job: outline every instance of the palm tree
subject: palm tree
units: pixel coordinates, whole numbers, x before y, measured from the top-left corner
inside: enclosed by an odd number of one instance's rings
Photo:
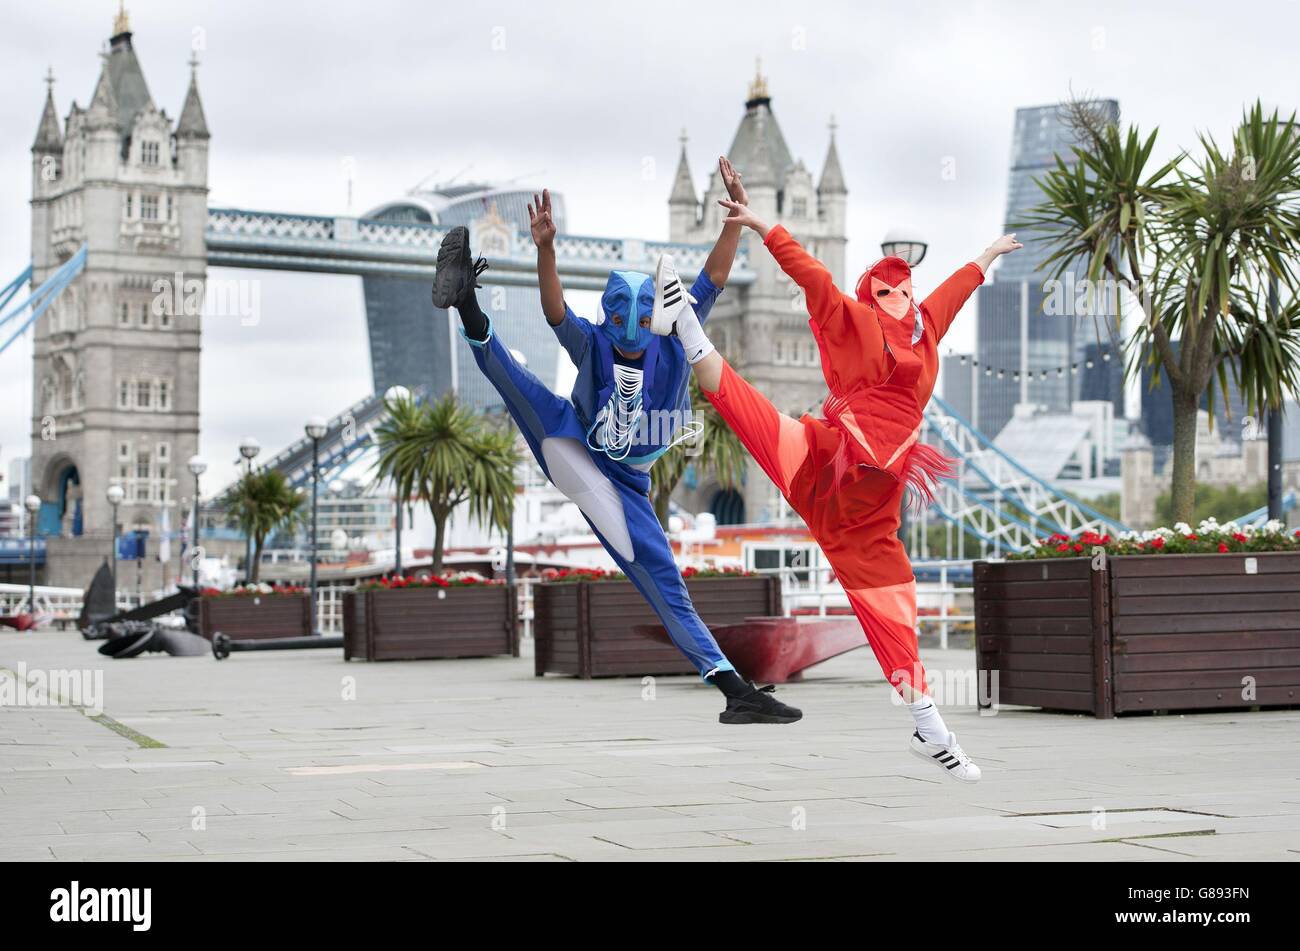
[[[447,521],[455,508],[468,501],[470,516],[479,524],[504,530],[513,516],[515,489],[514,472],[520,458],[511,429],[492,426],[450,394],[434,403],[416,402],[412,397],[387,400],[388,418],[374,430],[379,453],[375,474],[378,479],[392,479],[400,499],[417,497],[428,505],[434,521],[435,535],[432,570],[436,575],[442,571]]]
[[[266,538],[277,529],[290,529],[298,527],[304,520],[304,497],[292,487],[283,473],[276,470],[248,471],[237,483],[229,500],[227,511],[244,533],[252,537],[254,543],[252,561],[246,573],[251,584],[259,580],[261,556]]]
[[[1175,415],[1171,491],[1174,518],[1190,523],[1194,512],[1196,420],[1204,396],[1213,416],[1216,400],[1227,397],[1229,374],[1238,383],[1252,415],[1278,406],[1300,381],[1300,310],[1297,259],[1300,254],[1300,127],[1274,113],[1267,117],[1258,101],[1245,113],[1225,151],[1208,134],[1199,137],[1203,156],[1193,161],[1185,152],[1149,172],[1158,130],[1143,138],[1135,126],[1123,134],[1086,101],[1069,105],[1066,119],[1079,135],[1072,166],[1062,159],[1038,182],[1046,199],[1030,211],[1024,224],[1045,233],[1056,278],[1081,262],[1087,262],[1087,279],[1129,289],[1141,303],[1145,319],[1129,346],[1129,373],[1151,365],[1154,385],[1162,375],[1168,378]],[[1270,288],[1286,287],[1291,302],[1270,301]]]
[[[692,416],[702,427],[698,436],[672,447],[657,460],[651,470],[651,494],[656,514],[663,526],[667,529],[670,497],[684,475],[688,466],[694,464],[701,476],[711,472],[723,489],[739,488],[745,474],[748,455],[741,441],[702,394],[693,373],[690,380]]]

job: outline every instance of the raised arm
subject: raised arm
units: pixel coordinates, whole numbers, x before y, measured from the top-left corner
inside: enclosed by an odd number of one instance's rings
[[[937,339],[943,338],[957,314],[977,287],[982,284],[989,269],[999,256],[1024,247],[1012,233],[995,240],[982,254],[949,277],[922,302],[922,308],[934,322]]]
[[[725,286],[735,259],[743,226],[732,213],[724,220],[722,231],[705,263],[704,271],[715,286],[720,289]],[[743,186],[741,173],[736,170],[725,156],[719,156],[719,171],[731,200],[742,206],[747,206],[747,195]]]
[[[528,205],[531,234],[537,248],[537,269],[542,310],[550,326],[557,327],[564,321],[566,312],[563,287],[558,273],[554,243],[557,228],[553,221],[549,191],[545,188],[540,197],[535,194],[533,203]]]
[[[766,246],[786,274],[804,290],[810,316],[820,325],[824,323],[840,310],[843,296],[835,285],[831,274],[825,266],[803,248],[782,225],[770,226],[743,205],[731,200],[720,199],[719,203],[733,212],[728,220],[750,228],[762,237]]]

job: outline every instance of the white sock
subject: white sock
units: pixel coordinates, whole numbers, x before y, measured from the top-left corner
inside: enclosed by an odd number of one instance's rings
[[[930,697],[925,697],[913,703],[905,704],[915,721],[917,730],[924,741],[948,746],[950,739],[950,734],[936,705]]]
[[[675,331],[684,349],[689,363],[693,365],[715,350],[714,346],[705,334],[698,318],[692,307],[688,304],[682,308],[675,322]]]

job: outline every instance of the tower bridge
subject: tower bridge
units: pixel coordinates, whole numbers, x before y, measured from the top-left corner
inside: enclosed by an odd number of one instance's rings
[[[432,224],[332,216],[293,214],[230,208],[209,208],[205,236],[209,266],[400,277],[431,283],[438,249],[448,229]],[[661,253],[671,253],[683,274],[700,272],[712,244],[559,234],[555,241],[557,266],[567,290],[602,290],[611,269],[652,271]],[[471,222],[471,244],[492,266],[481,278],[482,284],[536,287],[536,250],[530,236],[490,210],[487,215]],[[741,249],[728,284],[742,287],[753,283],[755,275],[748,265],[748,249]]]
[[[173,527],[184,521],[178,506],[191,485],[184,463],[199,451],[201,315],[160,301],[154,284],[180,276],[203,298],[210,267],[344,274],[362,277],[375,394],[398,382],[434,396],[450,390],[483,409],[495,395],[477,373],[458,374],[458,362],[469,360],[451,314],[433,308],[428,294],[439,244],[451,225],[468,224],[474,248],[492,264],[483,278],[511,314],[511,345],[523,348],[539,373],[554,363],[558,345],[537,313],[535,251],[528,233],[524,191],[461,186],[405,195],[357,218],[208,206],[208,160],[212,136],[200,95],[196,59],[177,119],[155,104],[137,55],[126,11],[119,12],[89,105],[72,103],[60,120],[52,75],[32,147],[31,262],[8,287],[1,311],[27,282],[36,290],[0,319],[33,328],[32,485],[42,502],[37,531],[47,539],[47,583],[82,585],[104,558],[115,528],[104,490],[115,482],[127,493],[115,517],[122,530],[157,530],[168,510]],[[710,318],[711,337],[731,362],[784,410],[795,413],[826,395],[820,365],[796,287],[747,233],[728,284]],[[744,175],[750,204],[763,219],[782,222],[846,286],[847,188],[832,128],[817,178],[783,138],[764,76],[754,76],[727,156]],[[612,269],[652,270],[660,253],[671,252],[686,277],[701,268],[721,226],[724,185],[715,171],[700,192],[692,177],[684,133],[668,203],[669,241],[569,234],[558,202],[557,264],[567,289],[600,290]],[[779,516],[764,476],[753,466],[741,490],[727,490],[707,478],[682,488],[684,507],[757,523]],[[1053,504],[1051,487],[1035,487],[1030,499],[1014,478],[993,478],[991,492],[1018,492],[1008,510],[1029,509],[1038,523],[1065,511],[1072,521],[1088,516],[1080,508]],[[987,507],[952,499],[943,516],[970,522],[963,529],[986,538],[1021,538],[973,518]],[[300,445],[273,457],[275,465],[301,470]],[[327,446],[327,459],[352,460],[355,446]],[[158,588],[162,569],[150,560],[145,585]],[[372,417],[381,404],[373,395],[361,402]]]

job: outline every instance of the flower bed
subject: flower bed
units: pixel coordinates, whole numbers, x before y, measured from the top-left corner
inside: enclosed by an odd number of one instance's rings
[[[298,585],[291,585],[260,583],[256,584],[240,585],[227,589],[220,589],[213,587],[204,587],[200,593],[203,598],[257,597],[271,595],[300,595],[306,593],[306,588]]]
[[[459,572],[452,575],[413,577],[403,575],[395,576],[387,576],[357,585],[356,590],[360,591],[371,590],[403,590],[408,589],[469,587],[499,585],[505,584],[502,580],[490,579],[473,572]]]
[[[1300,540],[1275,523],[1255,530],[1207,522],[1195,529],[1185,526],[1111,538],[1097,535],[1048,539],[1036,551],[1001,562],[978,562],[975,567],[977,664],[981,677],[997,674],[996,702],[1089,712],[1101,718],[1134,711],[1246,708],[1300,703]]]
[[[520,654],[515,619],[515,588],[468,572],[457,575],[412,579],[401,577],[368,583],[344,595],[344,658],[371,660],[407,660]]]
[[[1289,534],[1281,522],[1271,521],[1260,527],[1239,526],[1234,523],[1220,525],[1212,518],[1200,524],[1195,530],[1185,523],[1177,523],[1173,529],[1160,528],[1144,532],[1128,532],[1115,535],[1084,532],[1077,537],[1055,534],[1036,542],[1032,548],[1025,552],[1008,555],[1008,560],[1030,560],[1048,558],[1068,558],[1093,553],[1096,548],[1103,548],[1108,555],[1210,554],[1300,551],[1300,530]]]
[[[694,673],[694,668],[676,648],[638,635],[636,627],[661,623],[637,589],[625,577],[578,576],[572,570],[564,577],[554,577],[534,588],[535,674],[562,673],[586,678],[606,676]],[[781,615],[779,578],[731,571],[687,576],[685,582],[698,614],[707,625],[735,624],[751,617]]]
[[[198,600],[199,632],[209,640],[219,631],[234,640],[305,636],[311,634],[309,597],[300,586],[253,585],[227,590],[206,589]]]

